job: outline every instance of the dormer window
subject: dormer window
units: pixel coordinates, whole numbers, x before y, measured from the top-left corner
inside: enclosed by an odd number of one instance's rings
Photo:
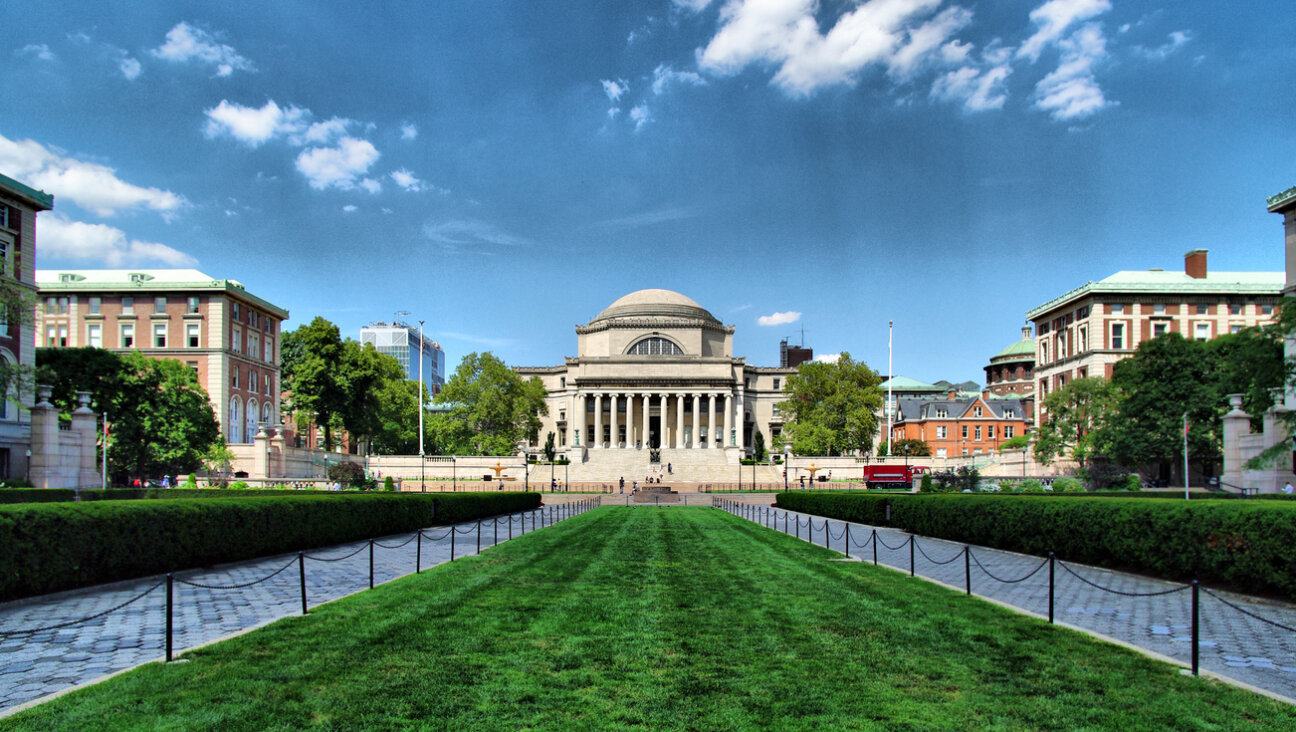
[[[983,416],[983,411],[982,407],[978,406],[979,407],[974,407],[973,412],[973,416],[978,418]]]
[[[71,283],[81,281],[85,279],[84,276],[72,273],[60,273],[59,277],[60,283]]]
[[[129,281],[136,284],[141,284],[155,278],[153,276],[143,273],[129,273]]]
[[[948,418],[948,412],[946,408],[942,407],[938,407],[935,411],[936,418]]]

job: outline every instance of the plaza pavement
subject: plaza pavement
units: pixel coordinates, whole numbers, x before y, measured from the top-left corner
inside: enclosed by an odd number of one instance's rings
[[[1188,664],[1191,660],[1191,590],[1183,584],[1057,560],[1055,568],[1054,620],[1058,623],[1091,632]],[[1202,588],[1199,605],[1199,668],[1247,684],[1296,704],[1296,632],[1275,626],[1231,608]],[[970,565],[971,593],[1044,617],[1048,614],[1048,559],[973,545]],[[771,508],[765,497],[715,496],[719,501],[727,498],[751,507],[736,510],[756,522],[795,535],[798,520],[801,538],[823,547],[827,530],[830,549],[845,550],[845,522]],[[915,574],[964,591],[968,575],[960,543],[918,536],[914,558]],[[879,563],[908,573],[910,567],[909,532],[851,522],[849,557],[873,562],[872,531],[877,530]],[[1296,605],[1211,589],[1214,594],[1252,614],[1296,629]],[[1017,580],[1038,569],[1031,577],[1011,584],[992,579]]]
[[[17,710],[21,705],[137,665],[165,659],[165,580],[156,576],[0,603],[0,634],[61,624],[104,612],[142,594],[135,602],[88,622],[28,634],[0,635],[0,717]],[[301,592],[297,553],[291,553],[174,574],[173,646],[176,653],[301,613]],[[370,587],[368,540],[306,551],[305,568],[308,605],[312,607]],[[580,511],[577,507],[566,511],[547,500],[543,508],[482,521],[481,550],[507,540],[511,521],[513,537],[540,528]],[[412,532],[376,539],[373,557],[374,586],[414,572],[419,548]],[[450,526],[425,528],[421,548],[421,567],[425,569],[451,560]],[[477,554],[477,520],[457,524],[453,550],[455,558]],[[205,589],[184,582],[211,586],[252,585],[235,589]],[[571,495],[572,503],[589,496]],[[256,582],[281,569],[269,580]]]

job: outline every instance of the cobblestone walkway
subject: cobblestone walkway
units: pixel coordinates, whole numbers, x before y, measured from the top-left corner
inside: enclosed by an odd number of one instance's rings
[[[165,578],[155,577],[77,590],[0,604],[0,714],[26,702],[112,673],[165,657]],[[173,648],[177,652],[301,612],[301,586],[296,552],[204,569],[174,573]],[[314,606],[370,587],[369,541],[362,541],[305,552],[307,604]],[[414,572],[420,556],[422,569],[451,560],[452,546],[450,527],[425,528],[421,544],[412,533],[376,539],[373,551],[373,583],[377,585]],[[580,512],[580,507],[561,505],[481,521],[480,549],[484,550],[513,536],[519,536]],[[455,558],[477,554],[479,537],[477,520],[455,526],[453,552]],[[38,632],[6,635],[14,631],[53,626],[104,612],[137,597],[124,607],[87,622]],[[186,583],[224,587],[254,583],[237,589],[207,589]]]
[[[1104,635],[1190,664],[1191,657],[1191,591],[1188,586],[1059,560],[1055,562],[1054,617],[1057,622]],[[1212,596],[1211,592],[1245,611],[1291,628],[1296,627],[1296,608],[1290,604],[1203,588],[1200,593],[1199,667],[1296,701],[1296,633],[1246,615]],[[1048,559],[972,545],[969,562],[962,557],[965,544],[918,536],[913,554],[915,574],[963,589],[970,578],[972,593],[1047,617],[1048,610]],[[823,546],[827,530],[830,548],[843,552],[847,538],[845,522],[775,509],[762,505],[746,505],[732,510],[746,518]],[[850,522],[849,556],[873,562],[872,535],[876,529],[878,563],[906,571],[910,570],[909,532]]]

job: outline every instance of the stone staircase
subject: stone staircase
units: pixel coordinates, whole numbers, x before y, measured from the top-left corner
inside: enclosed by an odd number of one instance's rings
[[[662,475],[664,483],[729,483],[739,481],[739,452],[734,449],[674,449],[662,448],[660,465],[650,463],[649,449],[590,449],[585,460],[574,459],[569,468],[569,481],[615,481],[624,476],[628,486],[635,480],[643,481],[645,477]],[[782,468],[778,466],[755,466],[755,473],[757,482],[782,482]],[[742,483],[752,482],[752,466],[742,466]],[[668,464],[673,468],[671,473],[665,472]]]

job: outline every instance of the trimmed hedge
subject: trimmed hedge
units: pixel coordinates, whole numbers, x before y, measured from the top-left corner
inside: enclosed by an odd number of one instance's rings
[[[394,494],[351,494],[243,497],[216,501],[172,500],[91,502],[0,506],[0,599],[12,599],[102,583],[385,536],[425,527],[534,508],[541,502],[537,493]]]
[[[1052,551],[1065,560],[1124,569],[1178,581],[1199,581],[1296,598],[1296,506],[1286,502],[1221,500],[1157,501],[1099,497],[1081,501],[1062,501],[1036,496],[1023,496],[1015,500],[975,495],[913,495],[823,494],[795,492],[778,494],[778,507],[884,526],[887,504],[891,506],[891,525],[915,534],[1043,556]]]
[[[88,489],[80,491],[80,501],[156,499],[219,498],[236,497],[240,498],[297,495],[345,495],[338,492],[319,489],[207,489],[163,488],[146,488],[110,489]],[[69,502],[76,501],[76,491],[69,489],[0,489],[0,504]]]

